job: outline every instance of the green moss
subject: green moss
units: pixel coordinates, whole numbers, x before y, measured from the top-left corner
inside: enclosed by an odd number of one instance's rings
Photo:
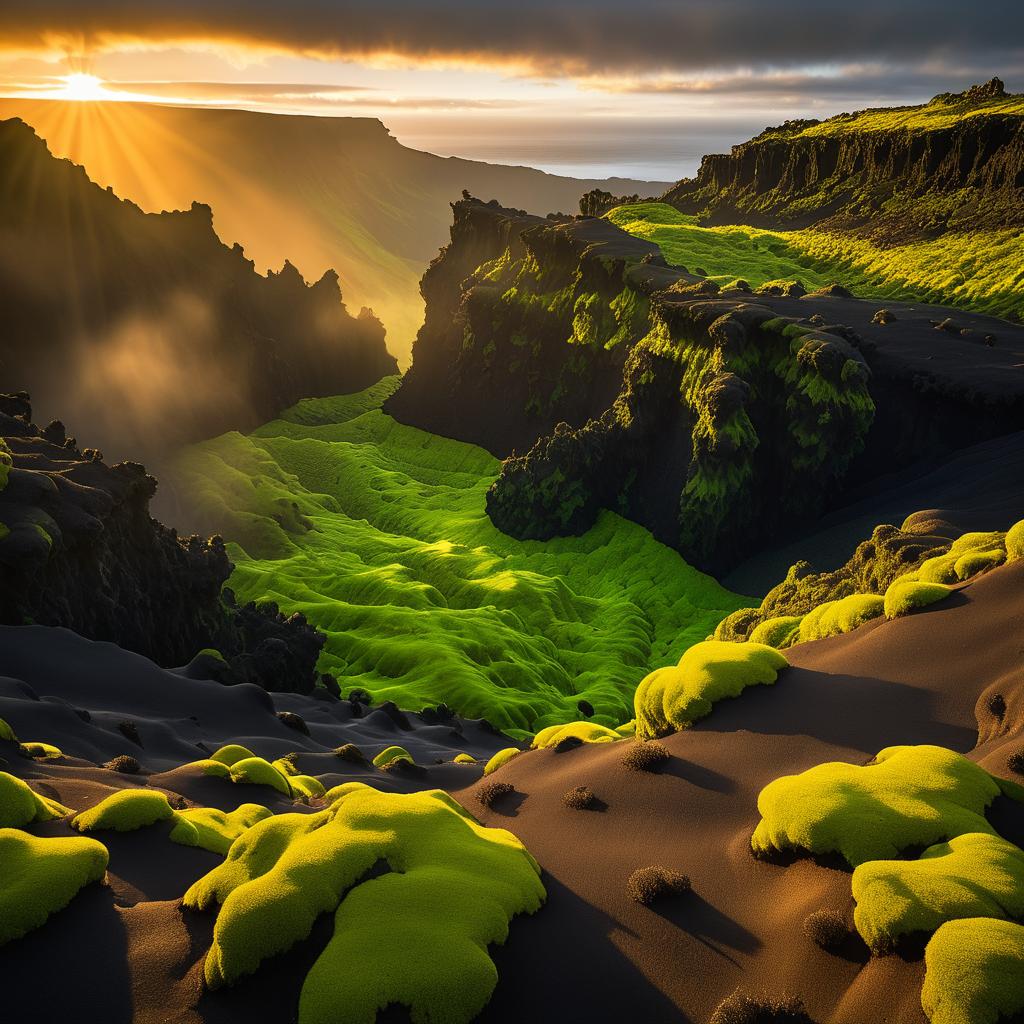
[[[568,723],[563,725],[547,727],[536,734],[532,742],[532,747],[537,749],[552,747],[566,739],[577,739],[585,743],[592,743],[613,742],[624,738],[616,731],[588,720]]]
[[[206,775],[216,777],[230,779],[230,767],[221,761],[210,758],[196,761],[184,766],[200,770]]]
[[[27,754],[33,758],[44,759],[53,759],[60,758],[64,756],[61,750],[54,745],[43,742],[25,742],[22,745]]]
[[[781,650],[787,648],[800,640],[800,626],[803,620],[803,616],[780,616],[764,620],[758,624],[749,632],[749,641],[762,644]]]
[[[675,659],[743,601],[654,540],[644,528],[606,512],[586,534],[545,543],[516,541],[494,527],[485,511],[485,496],[501,465],[484,450],[400,425],[376,408],[397,383],[391,379],[362,394],[316,401],[316,417],[304,402],[248,437],[233,433],[189,449],[171,475],[224,534],[236,569],[229,582],[241,601],[273,599],[287,614],[301,610],[328,638],[318,668],[383,700],[414,710],[444,702],[465,717],[484,718],[519,739],[576,717],[581,698],[594,706],[596,722],[612,727],[628,717],[636,680],[652,667]],[[280,524],[293,501],[315,529],[292,533]]]
[[[929,942],[925,952],[925,978],[922,990],[922,1007],[931,1024],[994,1024],[1017,1016],[1024,1008],[1024,926],[986,917],[947,922],[941,926]]]
[[[0,828],[0,863],[3,867],[3,883],[0,887],[0,945],[21,937],[44,924],[50,916],[66,906],[85,885],[103,878],[108,862],[108,852],[100,842],[82,837],[38,837],[13,828]]]
[[[81,832],[112,830],[120,832],[131,831],[175,817],[165,793],[143,789],[127,789],[115,792],[87,811],[81,812],[72,819],[71,826]]]
[[[290,777],[298,775],[298,770],[291,756],[287,756],[275,760],[271,763],[273,767],[283,775]]]
[[[905,615],[944,599],[952,593],[952,588],[940,583],[919,582],[897,580],[887,589],[884,601],[885,616],[890,619]]]
[[[657,244],[668,261],[691,267],[698,264],[707,269],[711,280],[723,286],[740,276],[756,288],[798,279],[811,290],[839,280],[859,296],[910,301],[936,302],[1002,315],[1020,310],[1019,270],[1024,260],[1024,238],[1017,230],[950,232],[939,238],[886,248],[854,235],[812,230],[768,231],[744,226],[700,227],[692,216],[684,215],[663,203],[647,203],[617,207],[606,216],[620,228]]]
[[[212,658],[221,662],[226,662],[222,653],[214,648],[203,648],[198,652],[198,656],[204,656]]]
[[[411,764],[415,763],[411,754],[403,747],[397,745],[393,745],[386,748],[373,758],[372,764],[379,768],[383,768],[399,760],[405,761]]]
[[[983,814],[994,798],[1010,787],[961,755],[941,747],[926,745],[886,747],[867,767],[838,762],[822,764],[797,775],[780,777],[761,790],[757,805],[762,818],[750,842],[757,855],[792,849],[813,854],[838,853],[854,866],[871,860],[896,858],[905,849],[928,846],[971,832],[996,834]]]
[[[281,814],[256,824],[234,843],[223,865],[198,881],[185,895],[184,905],[199,910],[222,902],[204,971],[207,984],[214,989],[256,971],[262,962],[306,938],[319,914],[335,910],[335,933],[305,979],[299,1001],[298,1024],[334,1024],[374,1021],[377,1011],[394,1002],[410,1007],[413,1020],[458,1023],[474,1018],[489,1000],[498,975],[487,953],[488,943],[504,941],[513,915],[537,910],[545,896],[536,863],[512,834],[478,825],[452,798],[438,790],[407,795],[382,793],[360,786],[317,814]],[[380,859],[391,867],[391,873],[358,883]]]
[[[946,921],[976,917],[1019,919],[1024,916],[1024,851],[998,836],[984,833],[968,833],[926,849],[918,860],[869,861],[858,866],[853,873],[852,890],[856,905],[854,920],[858,931],[869,947],[877,951],[889,951],[902,936],[918,933],[930,934]]]
[[[456,763],[474,764],[477,763],[477,759],[468,753],[460,753],[455,756],[454,761]]]
[[[263,758],[253,756],[236,761],[230,768],[230,778],[233,783],[242,784],[267,785],[277,790],[286,796],[292,796],[292,790],[288,777]]]
[[[0,772],[0,828],[21,828],[31,823],[45,821],[65,816],[71,813],[70,809],[53,800],[37,794],[26,782],[8,773]]]
[[[484,768],[483,773],[486,776],[492,774],[504,765],[523,752],[519,747],[508,747],[500,750],[489,759]]]
[[[322,783],[315,777],[307,775],[298,774],[290,777],[289,781],[293,791],[293,795],[305,797],[308,799],[317,799],[325,795],[326,790]]]
[[[0,741],[19,743],[18,739],[12,727],[4,720],[0,718]]]
[[[959,581],[966,581],[979,573],[1000,566],[1006,559],[1006,552],[1001,547],[986,551],[971,551],[958,557],[954,565],[955,575]]]
[[[789,664],[779,651],[765,645],[752,643],[732,643],[710,640],[696,645],[685,652],[676,666],[655,670],[641,682],[635,693],[636,734],[639,739],[655,738],[686,727],[709,713],[717,700],[739,696],[747,686],[774,683],[780,670]]]
[[[0,439],[0,492],[6,488],[13,463],[13,458],[10,449],[4,440]]]
[[[1008,562],[1015,561],[1024,557],[1024,520],[1021,520],[1012,526],[1005,536],[1005,547]]]
[[[848,633],[865,623],[882,615],[884,610],[884,599],[879,595],[855,594],[838,600],[825,603],[805,615],[800,623],[799,636],[801,642],[805,642]]]
[[[234,765],[238,761],[251,758],[255,756],[253,752],[246,747],[236,744],[228,744],[220,748],[210,756],[209,760],[215,761],[230,767]]]
[[[230,812],[225,812],[215,808],[199,807],[177,812],[175,816],[175,824],[170,834],[170,839],[182,845],[199,847],[226,857],[233,841],[258,822],[270,817],[272,812],[262,805],[247,803]]]

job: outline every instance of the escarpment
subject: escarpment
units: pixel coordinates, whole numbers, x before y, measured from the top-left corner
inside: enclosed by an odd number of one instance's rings
[[[721,571],[768,540],[784,535],[833,507],[843,493],[921,459],[936,457],[1018,427],[1024,412],[1024,330],[993,319],[934,307],[888,303],[890,317],[877,318],[878,303],[853,298],[841,287],[805,295],[751,294],[741,285],[727,289],[665,262],[656,247],[595,218],[543,220],[468,199],[456,204],[452,240],[423,279],[428,317],[415,346],[413,367],[387,409],[403,422],[483,445],[506,460],[488,496],[488,512],[497,526],[516,537],[542,539],[585,531],[604,507],[638,521],[701,567]]]
[[[184,665],[200,655],[206,660],[204,678],[215,677],[226,683],[252,682],[274,690],[309,692],[316,682],[315,665],[325,639],[298,614],[286,619],[274,606],[236,605],[229,591],[221,591],[233,568],[221,538],[181,537],[149,516],[149,503],[158,485],[140,464],[129,462],[109,466],[98,449],[80,449],[58,420],[41,429],[34,424],[27,394],[0,395],[0,624],[64,626],[90,639],[108,641],[167,665]]]
[[[1024,227],[1024,97],[1006,95],[998,79],[960,94],[942,94],[920,107],[878,109],[838,115],[826,121],[790,121],[722,154],[705,156],[695,179],[681,180],[662,199],[709,224],[741,223],[764,227],[799,228],[809,226],[854,230],[889,245],[951,231]]]
[[[111,456],[157,460],[180,445],[231,429],[251,429],[299,399],[361,390],[397,368],[385,347],[383,326],[367,309],[354,318],[343,305],[337,275],[331,270],[311,286],[288,261],[279,272],[260,275],[240,247],[226,247],[214,232],[212,209],[196,202],[186,211],[150,214],[93,183],[80,166],[52,157],[44,141],[17,119],[0,122],[0,303],[5,311],[4,342],[0,357],[0,385],[5,390],[30,392],[44,418],[62,415]]]

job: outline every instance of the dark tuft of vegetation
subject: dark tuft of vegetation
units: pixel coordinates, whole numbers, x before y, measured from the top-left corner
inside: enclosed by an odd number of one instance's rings
[[[306,735],[310,735],[308,726],[303,718],[297,714],[286,711],[278,711],[275,715],[284,725]]]
[[[582,716],[586,718],[591,718],[595,714],[595,710],[592,704],[588,701],[582,698],[577,704],[577,709]]]
[[[127,739],[132,742],[141,747],[143,746],[138,730],[137,725],[132,720],[123,720],[117,724],[118,731]]]
[[[824,950],[832,951],[840,947],[850,937],[850,930],[843,916],[835,911],[824,909],[810,913],[803,922],[804,935]]]
[[[563,797],[563,802],[567,808],[578,810],[584,810],[589,808],[594,804],[595,796],[593,792],[586,786],[578,786],[565,793]]]
[[[109,770],[125,774],[137,774],[140,770],[140,765],[137,759],[130,755],[125,754],[116,756],[102,765]]]
[[[491,781],[481,786],[477,792],[477,799],[484,807],[491,808],[499,800],[510,795],[514,792],[514,786],[508,782]]]
[[[649,866],[634,871],[627,883],[627,894],[629,898],[644,905],[649,905],[662,898],[682,895],[691,891],[692,887],[689,877],[673,870],[660,866]]]
[[[368,759],[358,746],[352,743],[346,743],[334,749],[333,753],[335,757],[348,762],[356,764],[364,765],[368,763]]]
[[[1017,751],[1009,755],[1007,762],[1007,767],[1013,772],[1017,774],[1024,775],[1024,751]]]
[[[805,1010],[802,1000],[796,997],[786,997],[775,999],[763,996],[753,996],[738,990],[719,1005],[710,1018],[709,1024],[815,1024]]]
[[[881,325],[887,325],[897,319],[895,315],[888,308],[883,308],[876,311],[872,319],[873,323]]]
[[[1000,693],[994,693],[988,697],[986,704],[988,711],[998,720],[1002,721],[1006,713],[1007,707],[1004,696]]]
[[[362,704],[367,706],[371,706],[373,702],[372,695],[364,689],[360,688],[356,688],[351,690],[348,696],[348,700],[354,704]]]
[[[629,770],[638,771],[655,772],[671,758],[671,754],[663,744],[657,741],[652,740],[648,741],[635,741],[626,751],[621,760],[622,765]]]

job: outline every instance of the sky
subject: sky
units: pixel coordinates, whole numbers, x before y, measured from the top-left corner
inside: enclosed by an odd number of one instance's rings
[[[106,0],[49,0],[45,3],[0,4],[0,95],[139,99],[323,115],[380,117],[404,143],[438,153],[535,166],[581,176],[620,175],[668,181],[693,172],[702,153],[724,150],[767,126],[795,117],[820,117],[868,106],[921,102],[942,91],[958,91],[998,74],[1012,91],[1024,91],[1024,0],[841,0],[718,0],[714,3],[676,0],[525,0],[496,4],[473,0],[143,0],[125,4]]]

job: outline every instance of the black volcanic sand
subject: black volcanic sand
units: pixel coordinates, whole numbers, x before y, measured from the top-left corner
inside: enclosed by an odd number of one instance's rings
[[[835,758],[862,764],[887,744],[932,742],[970,753],[981,725],[983,744],[973,755],[992,771],[1006,774],[1006,756],[1024,745],[1024,676],[1020,671],[1024,617],[1024,563],[987,573],[939,605],[895,622],[875,621],[849,635],[796,647],[777,683],[720,704],[706,722],[663,741],[674,757],[657,773],[634,773],[620,765],[627,743],[532,752],[503,767],[498,777],[517,791],[486,810],[476,798],[480,767],[430,763],[462,749],[482,757],[506,742],[475,722],[442,725],[380,709],[356,718],[348,703],[266,695],[254,688],[187,679],[109,645],[90,643],[64,630],[29,627],[0,629],[1,712],[23,739],[55,742],[73,756],[49,763],[20,758],[12,744],[2,744],[8,768],[45,793],[83,810],[120,786],[150,785],[195,802],[229,808],[251,800],[278,810],[298,809],[273,791],[168,769],[226,741],[241,741],[267,757],[298,750],[300,768],[329,784],[356,778],[397,791],[442,786],[485,822],[519,835],[542,866],[549,899],[541,913],[514,921],[507,944],[494,952],[501,980],[483,1020],[706,1021],[716,1004],[735,988],[802,996],[816,1022],[922,1024],[919,995],[924,966],[913,955],[871,960],[855,940],[838,957],[821,951],[801,933],[806,914],[825,907],[852,914],[849,873],[802,859],[785,866],[755,860],[748,850],[759,790],[772,779]],[[201,968],[214,917],[181,911],[178,897],[218,858],[168,842],[163,824],[128,834],[101,833],[112,854],[108,886],[91,886],[42,928],[3,949],[0,983],[11,1018],[41,1022],[75,1020],[158,1022],[290,1022],[305,971],[329,937],[329,917],[318,924],[309,940],[232,990],[209,994],[201,986]],[[634,870],[656,863],[691,876],[693,893],[648,907],[629,901],[625,883]],[[341,764],[327,750],[349,740],[371,753],[394,741],[405,745],[426,767],[423,775],[388,773]],[[1024,810],[1000,802],[991,819],[1010,838],[1024,837]],[[126,751],[144,762],[142,775],[121,775],[90,764]],[[566,808],[564,794],[587,785],[598,799],[588,811]],[[280,724],[273,708],[298,712],[310,724],[311,738]],[[1007,712],[998,722],[985,710],[987,696],[997,690],[1006,698]],[[144,744],[136,749],[115,727],[130,714]],[[40,834],[68,834],[66,823],[34,826]]]

